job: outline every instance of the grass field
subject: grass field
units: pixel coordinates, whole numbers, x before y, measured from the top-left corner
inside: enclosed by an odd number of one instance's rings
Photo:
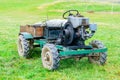
[[[120,80],[120,4],[116,3],[111,4],[113,3],[103,2],[105,3],[99,2],[91,2],[71,1],[61,1],[63,2],[52,0],[23,0],[25,1],[19,0],[0,0],[0,80],[52,80]],[[41,20],[43,21],[46,20],[46,16],[48,16],[48,19],[57,18],[62,18],[61,14],[65,11],[71,9],[78,9],[81,13],[82,14],[91,19],[91,22],[99,24],[98,25],[98,29],[94,37],[87,41],[86,43],[94,39],[101,40],[105,44],[108,49],[108,58],[106,64],[103,66],[99,66],[94,64],[90,64],[87,59],[88,58],[84,58],[79,61],[75,61],[74,59],[69,59],[61,60],[59,69],[55,71],[49,71],[43,68],[42,65],[40,56],[40,52],[39,48],[35,49],[34,52],[35,54],[33,58],[29,59],[25,59],[21,58],[18,56],[17,47],[17,41],[19,30],[19,26],[22,24],[32,24]],[[95,12],[93,13],[88,13],[85,11],[91,11],[91,10]]]

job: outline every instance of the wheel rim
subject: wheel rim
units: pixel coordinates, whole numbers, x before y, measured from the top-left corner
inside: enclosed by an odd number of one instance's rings
[[[52,55],[49,48],[45,47],[43,50],[42,55],[42,60],[43,66],[49,69],[51,69],[51,68],[53,64]]]
[[[23,51],[24,53],[22,42],[22,41],[19,37],[18,44],[18,51],[20,56],[23,56]]]
[[[50,66],[52,62],[51,61],[50,52],[49,51],[45,53],[44,58],[45,63]]]

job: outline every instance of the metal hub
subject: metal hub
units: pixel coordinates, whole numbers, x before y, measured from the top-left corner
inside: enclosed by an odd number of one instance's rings
[[[97,61],[100,59],[100,53],[94,53],[96,54],[93,53],[92,57],[91,55],[92,59],[93,59]]]
[[[22,42],[23,41],[19,40],[19,45],[18,46],[20,54],[19,52],[19,54],[22,55],[23,55],[23,47]]]
[[[47,51],[44,56],[44,60],[47,65],[51,65],[52,64],[50,52],[48,51]]]
[[[94,59],[96,61],[98,61],[100,58],[100,53],[93,53],[92,57],[91,55],[92,59]],[[94,49],[98,49],[98,47],[94,45]]]

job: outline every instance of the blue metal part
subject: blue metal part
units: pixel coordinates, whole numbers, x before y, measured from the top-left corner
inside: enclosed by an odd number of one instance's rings
[[[91,31],[96,31],[97,29],[97,24],[89,24],[89,27]]]
[[[25,39],[33,39],[33,36],[29,33],[25,32],[21,32],[20,34],[19,32],[19,35],[23,35]]]

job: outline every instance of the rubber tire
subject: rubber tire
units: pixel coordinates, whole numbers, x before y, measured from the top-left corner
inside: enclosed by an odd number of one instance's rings
[[[19,56],[25,58],[29,58],[30,56],[30,51],[32,47],[31,48],[30,41],[25,39],[23,35],[19,35],[18,42],[18,50]]]
[[[60,61],[59,55],[57,49],[54,44],[46,44],[42,49],[42,54],[41,52],[42,60],[43,67],[49,70],[54,70],[58,68],[59,66],[59,59]],[[47,55],[49,56],[50,63],[49,61],[45,61],[46,57],[44,56]],[[49,54],[50,55],[48,55],[48,54]]]
[[[107,52],[101,52],[103,53],[98,53],[100,54],[98,60],[95,60],[94,54],[95,55],[97,55],[93,53],[92,55],[94,56],[89,56],[88,58],[89,62],[100,65],[104,65],[107,59]],[[93,48],[99,48],[97,49],[104,48],[105,48],[104,44],[100,41],[96,40],[94,40],[89,44],[93,46]]]

